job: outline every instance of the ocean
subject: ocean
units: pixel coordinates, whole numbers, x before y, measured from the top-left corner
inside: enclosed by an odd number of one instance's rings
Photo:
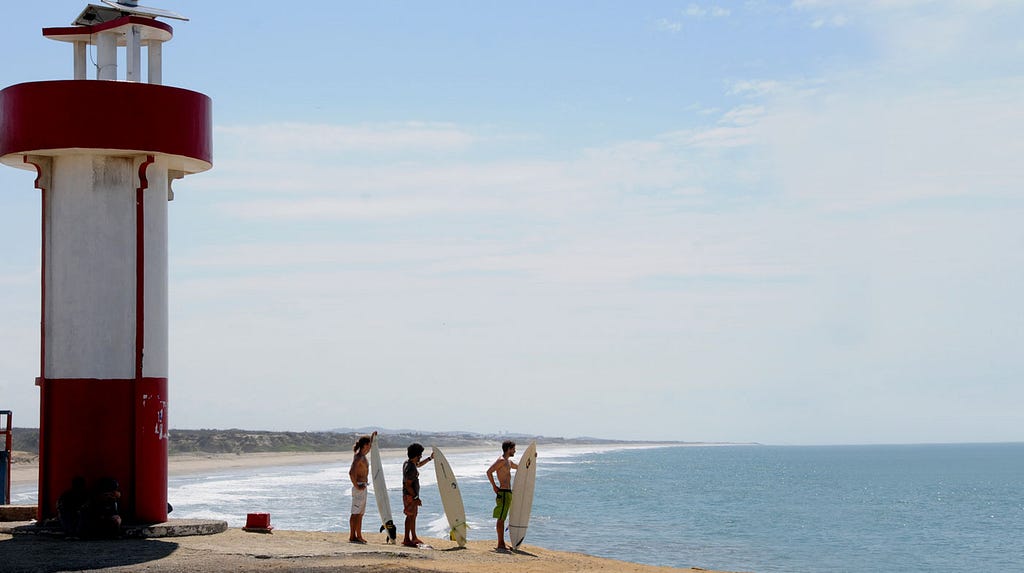
[[[539,446],[535,503],[525,544],[656,565],[759,572],[843,572],[1024,571],[1024,443],[939,445],[654,447],[642,448]],[[269,512],[276,529],[346,531],[350,498],[347,475],[350,455],[330,464],[223,471],[200,476],[172,476],[168,491],[175,518],[216,518],[240,528],[248,512]],[[493,494],[483,472],[500,452],[467,453],[445,452],[459,479],[470,524],[469,539],[494,539]],[[432,465],[421,468],[423,507],[417,524],[420,534],[445,538],[448,525],[442,513]],[[401,535],[400,459],[386,467],[386,476]],[[376,536],[377,512],[371,499],[363,534]],[[14,491],[14,503],[30,502],[35,493]]]

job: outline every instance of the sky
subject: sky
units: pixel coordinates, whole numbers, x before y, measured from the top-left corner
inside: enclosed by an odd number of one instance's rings
[[[823,444],[1024,441],[1024,4],[1013,0],[908,0],[452,2],[303,2],[164,0],[141,2],[185,14],[164,50],[164,83],[208,94],[214,101],[214,168],[176,182],[170,210],[170,427],[304,430],[362,426],[656,440]],[[39,279],[39,200],[31,172],[0,168],[0,409],[12,409],[16,426],[38,425]],[[40,28],[68,25],[86,3],[56,0],[7,5],[0,85],[72,77],[71,48],[42,38]]]

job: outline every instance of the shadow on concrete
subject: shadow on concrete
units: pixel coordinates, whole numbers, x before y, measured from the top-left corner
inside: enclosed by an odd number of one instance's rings
[[[162,559],[172,554],[178,547],[177,543],[155,539],[85,540],[76,540],[40,535],[16,535],[9,539],[0,541],[0,569],[5,573],[50,573],[135,565]]]

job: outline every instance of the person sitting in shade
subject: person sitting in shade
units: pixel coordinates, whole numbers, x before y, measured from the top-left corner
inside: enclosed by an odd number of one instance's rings
[[[121,518],[119,514],[119,501],[121,496],[118,481],[110,476],[98,480],[88,502],[82,508],[81,513],[80,532],[83,537],[92,538],[116,538],[120,537]]]
[[[89,500],[89,493],[86,486],[86,479],[81,476],[74,476],[71,488],[60,495],[57,502],[57,514],[63,530],[68,537],[76,537],[80,535],[81,523],[81,512],[84,506]]]

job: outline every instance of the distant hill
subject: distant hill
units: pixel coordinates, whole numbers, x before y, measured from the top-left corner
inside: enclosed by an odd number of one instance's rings
[[[503,440],[511,439],[523,442],[534,439],[543,444],[602,443],[615,443],[607,440],[578,439],[538,436],[502,434],[480,434],[469,432],[424,432],[412,430],[392,430],[381,428],[341,428],[322,432],[281,432],[232,429],[224,430],[170,430],[169,453],[234,453],[302,451],[306,452],[329,451],[350,451],[358,437],[376,431],[382,448],[403,448],[416,441],[427,447],[490,446],[498,447]]]
[[[638,443],[590,438],[570,438],[535,436],[520,434],[481,434],[469,432],[423,432],[412,430],[392,430],[380,428],[342,428],[323,432],[287,432],[233,429],[171,429],[169,441],[169,453],[222,453],[350,451],[358,436],[378,431],[380,444],[385,448],[403,448],[416,441],[426,446],[454,447],[459,446],[497,446],[507,438],[522,442],[536,440],[542,444],[591,444]],[[16,451],[38,454],[39,430],[34,428],[14,428],[12,448]]]
[[[34,454],[38,454],[39,430],[34,428],[18,428],[16,427],[12,429],[12,449],[17,452],[29,452]],[[0,449],[2,449],[3,445],[0,445]]]

